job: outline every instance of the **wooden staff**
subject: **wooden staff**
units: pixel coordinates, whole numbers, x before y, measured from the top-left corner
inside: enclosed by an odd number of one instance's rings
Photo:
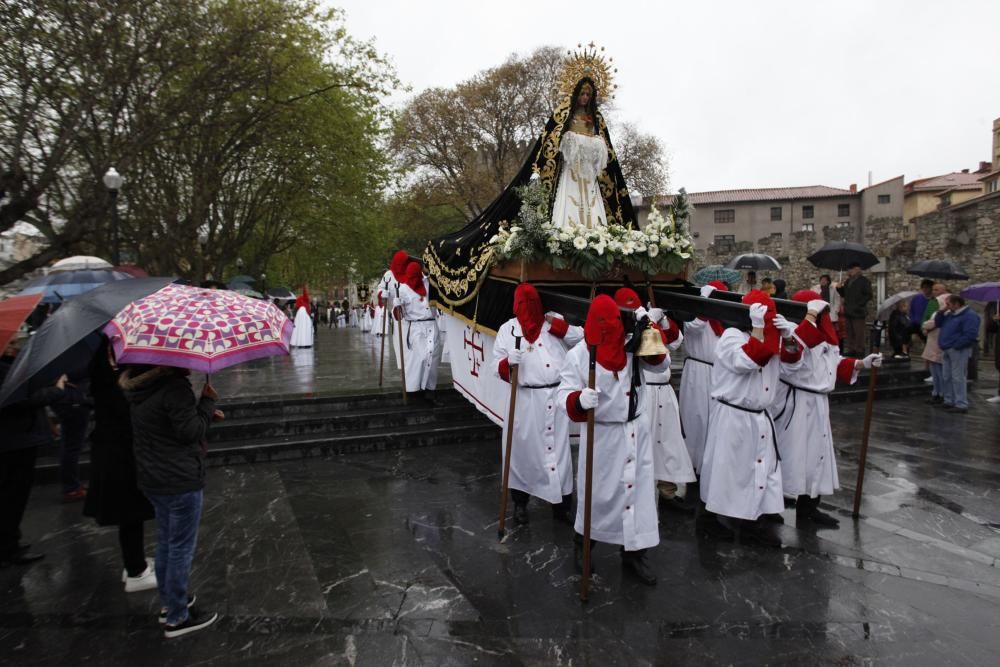
[[[399,357],[402,386],[402,394],[403,404],[407,405],[407,394],[406,383],[404,346],[403,328],[402,324],[403,320],[403,310],[400,304],[400,318],[398,321],[399,347],[400,345]],[[399,286],[397,282],[396,292],[397,300],[399,302]]]
[[[869,378],[868,390],[866,404],[859,461],[858,475],[854,497],[853,512],[853,517],[858,518],[859,514],[866,463],[875,390],[877,378],[877,367],[873,366]]]
[[[386,294],[383,306],[383,314],[381,326],[381,344],[379,364],[379,376],[378,385],[381,389],[383,382],[384,361],[385,351],[385,341],[387,333],[387,323],[388,299]]]
[[[591,523],[594,443],[594,409],[590,409],[587,416],[587,434],[585,480],[583,553],[582,573],[580,598],[583,603],[588,601],[591,563]],[[589,353],[588,388],[594,389],[596,381],[596,345],[590,345]]]
[[[514,365],[510,370],[510,395],[508,415],[506,424],[507,428],[506,443],[502,481],[498,530],[498,538],[501,542],[505,535],[505,526],[509,488],[509,479],[515,412],[519,365]],[[519,350],[521,337],[515,335],[515,349]]]

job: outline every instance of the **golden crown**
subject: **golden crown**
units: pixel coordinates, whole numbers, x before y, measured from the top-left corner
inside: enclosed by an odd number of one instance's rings
[[[558,83],[559,91],[562,96],[568,96],[572,94],[577,83],[584,77],[589,77],[594,81],[597,88],[596,93],[599,98],[614,98],[614,92],[618,85],[613,83],[614,75],[618,72],[617,68],[612,66],[613,58],[604,56],[605,47],[599,47],[591,42],[585,46],[578,43],[577,49],[568,51]]]

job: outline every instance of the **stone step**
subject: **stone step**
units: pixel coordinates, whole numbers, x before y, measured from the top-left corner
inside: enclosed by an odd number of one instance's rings
[[[400,430],[434,424],[443,421],[471,418],[479,414],[472,405],[455,403],[432,407],[421,400],[414,400],[407,406],[378,404],[378,407],[343,411],[335,409],[328,412],[319,410],[300,413],[234,418],[227,417],[224,421],[214,424],[209,432],[209,444],[285,436],[304,436],[330,434],[358,433],[371,430],[392,428]]]
[[[246,400],[221,401],[219,407],[226,412],[227,418],[234,420],[272,416],[286,416],[312,414],[328,414],[365,410],[404,407],[404,403],[400,392],[373,391],[368,393],[317,395],[296,395],[257,397]],[[451,388],[434,391],[435,399],[446,405],[459,406],[467,402]],[[419,396],[410,396],[405,406],[422,406],[426,404]]]

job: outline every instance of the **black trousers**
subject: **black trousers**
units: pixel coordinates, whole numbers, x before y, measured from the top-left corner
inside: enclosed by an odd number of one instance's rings
[[[33,483],[37,450],[36,446],[0,452],[0,559],[12,555],[17,551],[21,537],[20,526],[28,501]]]
[[[142,521],[120,524],[118,534],[125,569],[129,577],[137,577],[145,571],[147,565],[144,550],[144,525]]]

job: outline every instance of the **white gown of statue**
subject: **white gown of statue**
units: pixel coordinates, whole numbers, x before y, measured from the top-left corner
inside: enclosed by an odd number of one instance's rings
[[[551,216],[553,224],[560,228],[570,225],[582,225],[588,228],[595,228],[607,225],[607,218],[597,177],[608,164],[608,148],[601,136],[590,136],[567,130],[562,136],[560,148],[563,158],[563,164],[558,183]]]
[[[292,337],[290,343],[291,347],[313,347],[314,337],[312,319],[307,308],[301,306],[296,313]]]

